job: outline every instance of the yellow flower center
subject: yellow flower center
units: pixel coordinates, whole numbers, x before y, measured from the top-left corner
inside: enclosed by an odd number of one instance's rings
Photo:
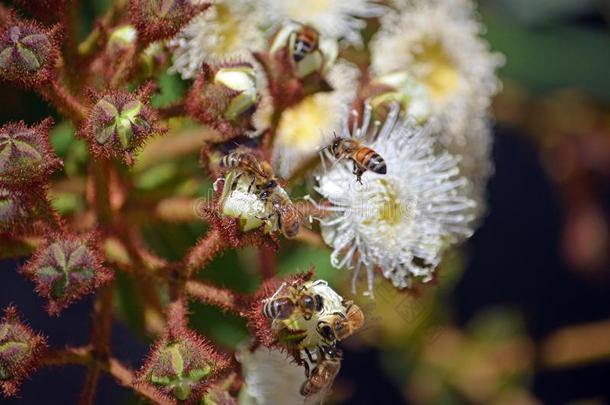
[[[319,146],[328,130],[336,127],[338,123],[337,118],[340,114],[334,101],[330,94],[325,94],[319,93],[306,98],[298,104],[286,110],[282,115],[277,132],[278,142],[295,148],[301,150],[312,150]]]
[[[414,213],[412,209],[402,201],[395,187],[388,181],[384,179],[378,180],[381,187],[377,192],[365,201],[363,201],[364,207],[361,207],[369,218],[363,222],[367,225],[377,225],[381,222],[389,226],[395,226],[400,224],[406,219],[405,216],[412,217]],[[374,207],[371,211],[371,206]]]
[[[433,40],[425,40],[421,43],[421,47],[413,54],[415,65],[422,66],[416,74],[420,80],[424,83],[428,90],[433,101],[438,104],[442,104],[447,99],[454,94],[457,89],[459,81],[459,76],[456,68],[441,43]]]
[[[242,22],[235,18],[235,13],[230,10],[226,5],[220,4],[216,4],[216,19],[219,25],[216,34],[218,39],[210,53],[221,56],[231,52],[238,48],[241,40],[241,31]]]

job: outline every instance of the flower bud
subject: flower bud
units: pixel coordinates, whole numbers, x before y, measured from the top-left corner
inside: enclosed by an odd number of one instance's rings
[[[184,329],[179,336],[172,338],[167,337],[155,345],[148,359],[136,376],[136,383],[141,383],[151,384],[164,394],[173,397],[178,400],[193,403],[198,401],[204,390],[217,378],[219,373],[228,367],[228,360],[223,356],[219,355],[207,341],[190,331]]]
[[[162,131],[157,125],[157,117],[154,111],[145,104],[147,98],[146,91],[137,92],[133,94],[120,91],[114,91],[100,97],[96,97],[87,119],[80,131],[81,136],[86,137],[94,154],[101,157],[117,157],[122,158],[129,164],[132,160],[132,153],[143,143],[146,138]]]
[[[6,124],[0,128],[0,185],[9,188],[15,188],[44,181],[46,177],[61,165],[61,161],[56,157],[49,142],[48,137],[49,128],[53,120],[46,120],[35,126],[28,128],[23,122]]]
[[[191,115],[203,122],[230,136],[235,136],[247,131],[253,130],[253,117],[258,101],[257,83],[255,70],[251,64],[246,63],[221,66],[203,65],[202,71],[196,80],[187,98],[187,109]]]
[[[379,119],[383,119],[389,110],[392,103],[399,103],[401,110],[411,117],[415,119],[417,123],[423,123],[429,118],[432,112],[432,102],[427,88],[416,80],[406,71],[401,71],[384,75],[373,79],[365,91],[370,98],[370,103],[373,108],[374,118]]]
[[[15,308],[11,306],[5,310],[5,316],[0,322],[0,386],[5,396],[12,396],[16,394],[20,383],[35,367],[39,356],[47,347],[45,339],[41,336],[32,331],[29,327],[21,322]]]
[[[170,38],[179,32],[181,28],[199,13],[209,7],[210,3],[198,0],[130,0],[130,18],[132,23],[137,29],[143,40],[148,43],[158,40]]]
[[[32,86],[48,81],[53,70],[58,53],[55,37],[56,30],[45,29],[36,23],[24,21],[11,16],[0,29],[0,79],[17,82],[27,86]]]
[[[0,187],[0,233],[7,233],[13,235],[17,235],[32,227],[34,214],[36,211],[34,202],[31,193],[27,194],[20,190],[11,190]]]
[[[55,235],[36,251],[32,257],[20,271],[35,283],[37,292],[48,301],[47,310],[52,315],[56,315],[73,301],[89,293],[110,280],[113,276],[112,272],[102,265],[102,261],[95,247],[94,236],[78,237],[63,234]]]

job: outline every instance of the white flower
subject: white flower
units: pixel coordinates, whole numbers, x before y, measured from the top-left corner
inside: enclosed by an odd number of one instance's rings
[[[493,167],[489,156],[492,142],[487,111],[493,97],[502,87],[494,71],[504,63],[503,55],[490,52],[488,43],[480,37],[485,28],[476,18],[475,6],[471,0],[394,0],[393,3],[402,11],[389,13],[382,18],[382,27],[370,43],[373,72],[379,76],[407,72],[426,87],[428,95],[421,95],[424,101],[432,100],[430,114],[436,123],[432,132],[447,149],[451,153],[462,157],[460,168],[473,184],[473,190],[479,190],[471,196],[480,202],[479,209],[483,209],[483,192]]]
[[[374,0],[262,0],[262,9],[267,21],[274,25],[278,26],[288,20],[310,25],[316,29],[322,34],[337,39],[343,38],[348,42],[354,44],[361,44],[360,30],[364,28],[366,24],[362,19],[381,15],[385,12],[385,8],[380,5]]]
[[[213,63],[230,59],[242,59],[248,56],[250,52],[263,49],[265,42],[264,33],[257,27],[260,23],[260,15],[256,6],[256,2],[245,0],[219,0],[198,16],[173,39],[168,43],[173,52],[173,65],[170,71],[180,73],[184,79],[191,79],[196,75],[204,61]]]
[[[351,103],[356,94],[359,71],[354,65],[341,61],[330,67],[327,80],[335,90],[328,92],[319,92],[305,98],[298,104],[285,110],[283,113],[277,129],[272,161],[276,174],[282,177],[289,177],[302,164],[314,156],[320,148],[325,146],[332,138],[332,133],[340,131],[341,127],[341,119],[345,105]]]
[[[473,218],[471,212],[476,204],[462,194],[468,181],[459,175],[458,159],[445,152],[439,152],[427,126],[417,127],[399,117],[399,106],[394,103],[382,128],[377,122],[370,129],[371,107],[366,105],[362,127],[358,128],[351,134],[383,157],[387,166],[387,174],[381,175],[368,171],[364,173],[361,186],[356,181],[349,162],[333,162],[331,167],[324,166],[324,172],[318,178],[317,191],[332,204],[327,210],[329,215],[321,220],[322,235],[326,243],[332,247],[331,263],[338,268],[348,267],[354,270],[353,289],[361,269],[366,268],[369,290],[372,294],[374,270],[378,269],[398,288],[408,287],[413,276],[429,282],[445,250],[451,245],[471,235],[470,222]],[[341,136],[349,138],[350,134],[346,116]]]
[[[251,352],[245,348],[238,352],[237,358],[242,365],[242,371],[244,376],[245,386],[241,394],[239,404],[244,405],[304,405],[304,398],[300,393],[301,386],[305,380],[304,368],[297,366],[287,354],[276,349],[269,349],[262,346]]]

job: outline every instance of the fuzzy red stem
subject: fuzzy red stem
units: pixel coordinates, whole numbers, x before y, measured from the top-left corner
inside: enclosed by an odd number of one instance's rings
[[[76,99],[57,78],[53,78],[50,83],[41,86],[38,90],[42,97],[55,107],[59,112],[69,118],[77,124],[81,121],[84,120],[87,114],[87,108]]]
[[[100,289],[98,293],[94,307],[92,338],[92,355],[97,361],[90,368],[87,374],[84,387],[80,397],[79,404],[83,405],[94,404],[97,388],[103,367],[108,363],[110,356],[110,342],[112,323],[113,284]]]
[[[198,242],[190,251],[185,258],[185,262],[187,269],[187,280],[199,269],[204,267],[219,253],[227,246],[221,235],[220,231],[218,229],[212,228],[205,237]]]
[[[268,246],[262,245],[258,247],[259,261],[259,268],[263,279],[268,279],[274,277],[278,271],[277,267],[276,254],[275,250]]]
[[[225,310],[228,310],[241,316],[244,316],[248,308],[244,304],[240,296],[228,289],[224,289],[210,284],[197,281],[188,281],[186,284],[186,291],[189,295],[202,303],[217,306]]]

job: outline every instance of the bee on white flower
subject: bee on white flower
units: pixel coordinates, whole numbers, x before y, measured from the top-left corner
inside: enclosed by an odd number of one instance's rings
[[[382,15],[387,9],[374,0],[262,0],[262,9],[265,16],[265,21],[269,21],[273,25],[279,25],[288,20],[292,20],[303,24],[307,24],[313,27],[323,35],[337,39],[344,39],[351,44],[362,44],[360,31],[367,25],[363,19]]]
[[[327,151],[323,156],[323,171],[317,178],[318,184],[315,190],[331,204],[319,206],[329,214],[320,220],[323,239],[333,250],[331,262],[336,268],[349,268],[354,271],[352,287],[355,291],[356,281],[362,269],[366,269],[369,293],[372,293],[374,271],[378,270],[398,288],[409,287],[414,276],[425,282],[429,281],[443,254],[448,247],[470,236],[472,232],[470,224],[475,203],[462,193],[469,182],[459,174],[458,159],[446,152],[439,152],[428,126],[416,127],[411,121],[400,116],[398,104],[393,104],[383,125],[378,122],[371,124],[371,106],[366,104],[361,127],[349,129],[348,116],[344,118],[341,137],[353,137],[382,156],[388,168],[383,175],[368,171],[362,174],[362,186],[356,180],[351,167],[347,161],[336,162]]]
[[[264,49],[266,41],[263,31],[259,29],[261,15],[256,3],[248,0],[219,0],[198,16],[173,39],[168,43],[173,55],[173,61],[172,72],[180,73],[183,79],[191,79],[195,77],[204,61],[211,63],[221,62],[230,59],[242,59],[248,56],[250,52]]]
[[[487,111],[494,95],[500,90],[501,84],[496,76],[496,70],[505,62],[502,55],[490,52],[488,43],[480,37],[485,27],[477,20],[475,6],[471,0],[393,0],[394,4],[401,12],[390,12],[381,19],[382,26],[370,43],[373,73],[382,81],[385,76],[406,73],[424,86],[426,92],[408,94],[413,103],[423,102],[430,105],[429,116],[434,117],[438,127],[433,132],[444,146],[453,154],[463,156],[459,168],[482,191],[493,167],[489,157],[491,139]],[[482,197],[474,195],[478,201]]]
[[[341,128],[341,117],[346,104],[350,104],[356,95],[357,87],[353,84],[358,82],[360,72],[357,67],[343,60],[331,66],[326,78],[334,90],[330,92],[321,92],[308,96],[297,104],[287,109],[283,113],[277,129],[272,161],[276,173],[282,177],[288,177],[304,162],[316,155],[317,151],[331,139],[333,131],[338,132]]]

